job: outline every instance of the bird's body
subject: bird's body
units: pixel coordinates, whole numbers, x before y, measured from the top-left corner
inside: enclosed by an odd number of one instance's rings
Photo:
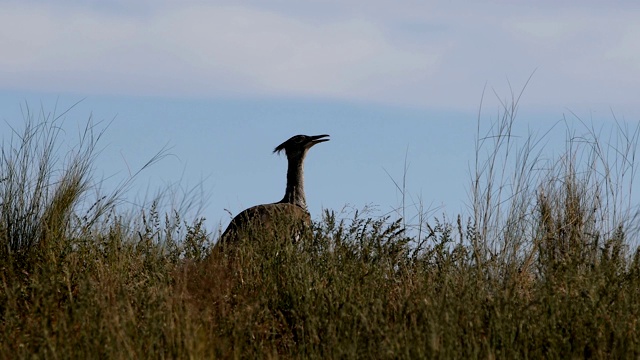
[[[304,187],[303,163],[308,149],[320,142],[328,141],[327,135],[310,136],[302,135],[296,135],[275,148],[274,152],[285,151],[288,160],[287,183],[284,197],[277,203],[258,205],[247,209],[235,216],[219,240],[223,244],[232,243],[243,237],[256,238],[283,236],[294,238],[301,234],[303,230],[311,224],[311,218],[307,208]]]
[[[227,243],[237,241],[240,237],[263,238],[266,236],[275,236],[280,235],[297,237],[306,227],[310,226],[311,218],[308,211],[296,205],[285,203],[274,203],[259,205],[244,210],[233,219],[221,237],[221,243]]]

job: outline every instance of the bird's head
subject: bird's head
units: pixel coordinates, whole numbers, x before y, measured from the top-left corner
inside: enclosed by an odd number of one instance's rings
[[[316,144],[327,141],[329,141],[329,135],[324,134],[322,135],[309,136],[305,135],[297,135],[292,137],[283,143],[278,146],[274,149],[274,153],[279,153],[284,150],[287,156],[288,157],[297,157],[301,156],[303,157],[306,153],[306,151]]]

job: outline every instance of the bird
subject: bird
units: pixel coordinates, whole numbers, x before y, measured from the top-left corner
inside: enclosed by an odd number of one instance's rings
[[[309,227],[311,223],[311,218],[307,207],[304,186],[304,161],[309,149],[315,145],[329,140],[327,134],[310,136],[306,135],[295,135],[276,147],[272,153],[285,153],[288,161],[287,177],[285,193],[283,197],[279,202],[254,206],[246,209],[234,217],[220,238],[219,243],[225,245],[237,242],[241,237],[261,236],[261,237],[279,234],[283,236],[298,237],[305,227]]]

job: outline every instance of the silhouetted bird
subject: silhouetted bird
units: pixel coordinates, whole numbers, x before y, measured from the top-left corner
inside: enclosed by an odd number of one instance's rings
[[[312,222],[307,208],[304,187],[303,163],[308,150],[316,144],[330,140],[326,134],[317,136],[298,135],[294,136],[275,148],[274,153],[285,151],[288,161],[287,182],[284,196],[280,202],[254,206],[243,211],[234,218],[220,238],[220,244],[226,244],[231,243],[244,236],[255,237],[274,236],[278,235],[290,237],[294,239]]]

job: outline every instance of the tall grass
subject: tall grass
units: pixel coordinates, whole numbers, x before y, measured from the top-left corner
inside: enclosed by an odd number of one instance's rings
[[[214,246],[215,236],[206,232],[202,219],[186,223],[179,211],[162,213],[153,202],[131,221],[114,206],[105,207],[98,216],[86,217],[86,210],[102,204],[88,196],[96,137],[91,137],[60,163],[53,156],[58,145],[51,122],[27,123],[25,134],[3,148],[0,240],[2,244],[0,295],[0,358],[268,358],[291,357],[320,358],[637,358],[640,354],[640,253],[637,247],[637,216],[628,199],[632,184],[639,129],[617,128],[615,141],[604,143],[594,129],[580,125],[580,134],[567,124],[566,150],[555,157],[543,157],[542,139],[515,137],[512,132],[518,101],[513,101],[483,134],[478,130],[476,167],[471,185],[471,215],[460,215],[454,222],[437,217],[424,226],[428,234],[417,238],[405,232],[403,219],[369,217],[355,211],[348,220],[327,209],[314,224],[312,234],[298,241],[259,234],[240,240],[233,253]]]

